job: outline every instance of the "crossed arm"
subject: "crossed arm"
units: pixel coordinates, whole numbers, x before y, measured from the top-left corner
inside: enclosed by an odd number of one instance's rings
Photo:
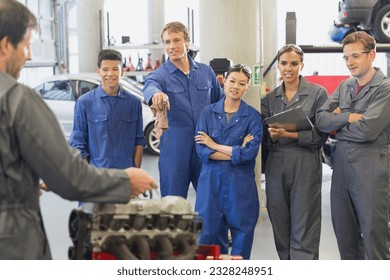
[[[216,152],[211,154],[209,159],[216,160],[229,160],[231,159],[233,147],[232,146],[222,145],[217,143],[209,136],[204,132],[199,130],[198,135],[195,136],[195,142],[198,144],[202,144],[213,150],[217,151]],[[247,135],[246,135],[241,146],[245,148],[246,144],[254,139],[253,135],[249,134]]]

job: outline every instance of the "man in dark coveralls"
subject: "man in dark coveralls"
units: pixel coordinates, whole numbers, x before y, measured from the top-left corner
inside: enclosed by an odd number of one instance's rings
[[[373,62],[376,56],[376,43],[373,37],[362,31],[351,33],[342,42],[344,59],[352,77],[342,82],[329,99],[321,108],[318,116],[317,125],[319,129],[325,132],[336,132],[336,138],[338,142],[335,153],[331,190],[331,209],[333,226],[336,236],[341,259],[390,259],[389,207],[390,203],[390,79],[384,75],[380,69],[373,67]]]
[[[39,203],[39,178],[42,178],[50,190],[58,194],[65,199],[96,202],[127,203],[131,194],[138,195],[157,186],[151,177],[145,172],[137,168],[131,168],[124,170],[97,169],[81,161],[78,154],[71,152],[67,144],[60,127],[53,113],[33,90],[17,82],[21,70],[26,61],[31,59],[30,46],[31,34],[37,23],[35,16],[20,2],[12,0],[0,0],[0,259],[50,259],[51,255],[46,235],[43,228],[43,223]]]

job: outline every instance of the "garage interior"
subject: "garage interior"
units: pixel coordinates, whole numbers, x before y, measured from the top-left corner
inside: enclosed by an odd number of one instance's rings
[[[272,1],[252,0],[131,0],[124,1],[111,0],[20,0],[39,16],[40,30],[33,45],[33,60],[27,63],[19,80],[29,86],[53,74],[93,72],[96,70],[96,55],[102,48],[112,48],[120,50],[126,58],[131,57],[135,66],[141,56],[145,64],[149,57],[154,65],[157,58],[162,62],[165,58],[160,42],[160,32],[165,23],[172,20],[178,20],[187,24],[192,35],[192,45],[197,52],[196,60],[207,64],[215,58],[226,58],[235,63],[241,63],[256,67],[260,72],[259,79],[243,99],[260,111],[260,101],[266,90],[276,87],[278,83],[277,69],[273,63],[277,49],[284,43],[296,43],[303,46],[326,46],[338,48],[339,44],[330,41],[328,29],[337,17],[338,0],[316,1],[301,0],[297,1],[281,0]],[[68,231],[68,221],[70,212],[77,207],[77,202],[69,202],[49,192],[41,196],[41,207],[53,257],[58,260],[68,259],[68,249],[71,244]],[[256,176],[261,204],[261,212],[255,235],[251,259],[256,260],[277,260],[278,258],[273,241],[272,230],[265,205],[264,179],[260,168],[256,168]],[[338,260],[339,256],[330,216],[330,183],[332,170],[324,164],[323,169],[322,200],[322,225],[320,249],[320,260]],[[348,76],[349,73],[342,61],[340,50],[332,52],[318,52],[307,50],[305,57],[305,68],[301,75]],[[145,152],[142,166],[158,183],[159,177],[157,165],[158,157]],[[388,69],[387,46],[383,46],[383,51],[377,55],[376,65],[384,70]],[[189,202],[195,206],[195,193],[190,186]],[[142,81],[142,77],[145,73],[131,73],[126,74]],[[287,15],[293,11],[296,21],[289,22]],[[323,11],[320,15],[313,11]],[[268,67],[267,75],[263,76]],[[317,22],[320,28],[316,29]]]

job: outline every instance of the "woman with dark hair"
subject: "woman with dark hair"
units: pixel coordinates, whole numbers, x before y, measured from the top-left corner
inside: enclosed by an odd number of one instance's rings
[[[314,125],[312,129],[297,131],[289,131],[282,127],[269,126],[265,131],[265,138],[263,144],[270,150],[265,167],[267,208],[273,229],[275,243],[280,259],[319,259],[319,246],[321,226],[321,194],[322,172],[321,147],[327,139],[327,134],[320,132],[316,127],[316,120],[317,112],[327,99],[327,92],[323,87],[309,83],[300,73],[304,65],[303,60],[304,53],[299,46],[292,44],[282,46],[277,55],[279,69],[282,83],[263,98],[261,107],[262,117],[266,118],[278,113],[300,106]]]
[[[195,209],[204,220],[204,229],[199,238],[200,244],[217,244],[221,246],[221,253],[228,254],[228,229],[230,229],[232,238],[232,255],[239,255],[246,259],[250,258],[254,232],[259,213],[259,205],[254,170],[256,158],[262,138],[262,122],[260,113],[255,109],[245,103],[242,98],[250,86],[251,71],[246,65],[236,65],[228,69],[224,81],[224,87],[225,97],[216,103],[205,107],[200,115],[196,130],[197,134],[195,138],[197,152],[203,163],[199,179]]]

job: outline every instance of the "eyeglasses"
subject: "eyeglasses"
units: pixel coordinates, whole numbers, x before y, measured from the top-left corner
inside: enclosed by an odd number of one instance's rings
[[[344,54],[343,59],[346,63],[349,59],[353,60],[357,60],[360,59],[361,55],[361,54],[366,53],[366,54],[371,52],[370,51],[363,50],[359,51],[353,53],[349,55],[345,55]]]
[[[238,64],[234,65],[230,67],[229,68],[227,72],[228,75],[231,72],[239,71],[242,70],[244,74],[248,76],[250,78],[252,77],[252,73],[251,69],[247,66],[243,64]]]

